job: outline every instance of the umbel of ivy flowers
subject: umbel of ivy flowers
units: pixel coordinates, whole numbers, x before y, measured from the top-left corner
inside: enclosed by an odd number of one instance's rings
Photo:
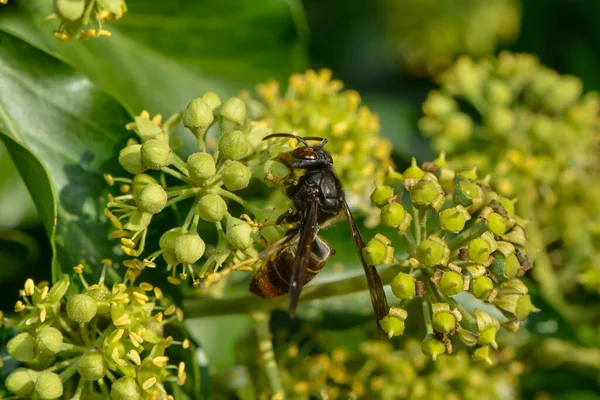
[[[503,53],[497,58],[476,61],[468,58],[461,58],[439,77],[441,87],[431,92],[423,105],[424,115],[420,122],[421,131],[433,138],[433,144],[438,151],[446,151],[453,168],[463,168],[477,164],[483,174],[491,174],[499,194],[506,196],[518,196],[517,210],[531,221],[528,227],[533,244],[540,249],[552,247],[548,253],[540,252],[536,257],[538,266],[534,275],[540,282],[542,293],[553,304],[560,306],[561,293],[568,295],[575,292],[578,284],[596,293],[600,290],[600,249],[598,237],[600,222],[600,97],[596,92],[583,93],[583,84],[576,76],[562,75],[541,64],[534,55]],[[469,104],[468,109],[460,104]]]
[[[80,290],[66,275],[51,287],[46,281],[36,285],[31,279],[27,280],[21,292],[21,299],[15,304],[15,311],[21,316],[15,326],[19,333],[7,343],[8,355],[23,364],[7,377],[5,387],[19,398],[55,399],[59,398],[76,399],[109,399],[147,400],[172,399],[167,390],[167,383],[171,382],[182,385],[186,382],[185,363],[173,364],[168,355],[169,347],[176,345],[189,346],[189,341],[177,342],[170,336],[165,336],[164,327],[168,324],[182,322],[183,312],[174,305],[170,305],[159,288],[145,282],[137,284],[131,279],[109,287],[105,285],[103,275],[97,284],[88,285],[82,276],[83,268],[78,265],[75,269],[84,287]]]
[[[234,271],[251,271],[260,264],[258,258],[259,250],[279,239],[287,226],[270,226],[292,205],[282,189],[292,172],[278,160],[280,155],[298,145],[295,139],[262,141],[269,134],[282,131],[304,135],[319,135],[332,140],[331,152],[336,168],[349,196],[364,208],[375,179],[382,179],[390,163],[391,148],[388,141],[378,136],[379,124],[376,116],[360,103],[360,96],[355,91],[343,91],[341,82],[333,80],[329,71],[308,71],[303,75],[292,75],[287,93],[281,96],[275,83],[271,82],[257,86],[262,100],[251,99],[247,94],[222,101],[216,93],[208,92],[190,102],[184,111],[164,121],[160,116],[151,117],[144,111],[127,128],[136,132],[137,140],[131,139],[119,153],[119,164],[134,177],[121,178],[106,176],[109,185],[120,184],[121,196],[111,196],[107,205],[106,214],[116,228],[112,236],[121,240],[123,253],[136,258],[125,263],[128,267],[138,270],[164,263],[170,272],[169,281],[175,285],[188,278],[197,286],[205,279],[207,285]],[[146,252],[147,232],[154,216],[187,199],[193,199],[182,224],[165,231],[159,241],[159,249]],[[185,161],[176,153],[177,141],[170,135],[180,122],[196,137],[196,150]],[[201,237],[198,232],[213,225],[216,235]],[[357,159],[366,167],[361,170],[355,168]]]
[[[514,200],[500,195],[491,188],[487,179],[479,178],[475,169],[457,173],[449,167],[442,156],[432,163],[425,163],[421,169],[414,160],[411,166],[401,174],[390,169],[384,185],[378,186],[371,196],[372,203],[381,209],[381,224],[395,229],[406,247],[408,261],[397,262],[402,269],[391,282],[391,290],[399,302],[380,323],[390,338],[403,334],[406,324],[425,325],[426,334],[422,342],[422,351],[434,359],[441,354],[452,352],[453,342],[461,342],[473,349],[473,358],[491,363],[490,351],[497,348],[496,335],[501,326],[514,333],[530,313],[537,310],[532,304],[527,287],[519,278],[532,266],[525,253],[527,242],[524,224],[515,213]],[[373,265],[394,263],[392,241],[378,233],[363,250],[366,261]],[[480,306],[471,313],[461,305],[465,295],[480,300]],[[414,300],[420,303],[422,313],[412,316],[407,311],[407,305]],[[494,312],[489,311],[490,305],[495,308]]]
[[[53,7],[54,13],[48,16],[46,20],[51,20],[58,19],[60,22],[58,29],[54,30],[54,34],[59,40],[68,41],[74,39],[86,40],[91,38],[111,35],[109,31],[103,28],[104,22],[109,20],[120,19],[127,10],[125,0],[53,0]]]

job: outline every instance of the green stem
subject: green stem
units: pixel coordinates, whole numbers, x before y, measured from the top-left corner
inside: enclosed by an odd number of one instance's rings
[[[272,393],[272,398],[276,397],[282,400],[286,399],[282,384],[280,379],[272,343],[271,334],[269,326],[270,314],[266,312],[251,312],[250,315],[254,323],[254,329],[258,340],[259,356],[262,362],[262,366],[266,374]]]
[[[416,257],[416,244],[414,238],[409,234],[405,232],[399,232],[399,235],[401,239],[404,243],[406,247],[408,255],[413,258]]]
[[[431,317],[431,305],[429,301],[424,297],[421,297],[421,303],[424,320],[426,329],[426,333],[432,336],[434,332],[433,329]]]
[[[193,186],[193,182],[191,180],[181,173],[175,170],[168,167],[164,167],[160,169],[164,172],[168,174],[192,186]]]
[[[172,157],[173,165],[179,170],[187,177],[189,177],[189,172],[186,164],[179,156],[174,153],[172,153]]]
[[[486,221],[482,219],[482,220],[476,222],[468,228],[453,238],[447,241],[448,246],[451,252],[453,252],[471,240],[480,236],[487,231],[487,225]]]

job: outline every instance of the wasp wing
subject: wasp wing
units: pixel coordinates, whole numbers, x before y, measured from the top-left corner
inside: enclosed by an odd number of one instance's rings
[[[380,321],[388,314],[389,308],[381,280],[375,267],[368,265],[363,257],[362,250],[365,246],[364,241],[357,226],[347,203],[343,200],[343,209],[353,237],[361,262],[363,266],[369,288],[371,300],[377,320],[378,326]]]
[[[307,208],[306,213],[302,216],[300,232],[296,254],[292,268],[291,277],[289,287],[289,312],[291,317],[294,317],[302,288],[305,283],[306,274],[312,251],[312,243],[316,236],[317,226],[318,199],[316,195],[312,195],[309,200],[309,205]]]

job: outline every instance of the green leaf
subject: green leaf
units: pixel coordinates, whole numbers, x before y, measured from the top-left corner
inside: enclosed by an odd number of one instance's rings
[[[111,242],[108,238],[108,227],[103,211],[108,188],[103,178],[103,173],[121,173],[120,168],[115,160],[116,151],[129,136],[123,126],[130,118],[125,110],[112,98],[95,88],[87,78],[63,62],[11,35],[0,32],[0,135],[33,197],[51,241],[56,246],[53,279],[60,276],[59,264],[63,274],[79,263],[86,263],[98,271],[101,259],[112,255]]]
[[[298,1],[262,0],[209,0],[199,1],[127,0],[128,11],[120,20],[108,22],[105,27],[112,32],[112,37],[85,41],[61,42],[52,35],[52,30],[58,23],[54,21],[39,28],[40,22],[51,13],[51,2],[46,0],[21,0],[0,17],[0,29],[8,30],[62,55],[77,68],[85,72],[93,82],[110,93],[135,114],[144,109],[169,115],[184,108],[190,100],[207,91],[216,91],[221,95],[234,95],[239,89],[269,78],[285,80],[291,72],[304,69],[306,65],[304,17]]]

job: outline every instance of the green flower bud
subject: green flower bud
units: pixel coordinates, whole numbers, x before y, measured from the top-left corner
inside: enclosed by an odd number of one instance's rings
[[[374,238],[368,242],[366,246],[362,250],[363,257],[368,264],[374,266],[393,262],[393,254],[394,250],[389,239],[381,234],[377,234]]]
[[[19,368],[14,371],[6,378],[5,385],[6,389],[10,392],[20,397],[29,397],[34,389],[35,382],[39,375],[39,372],[29,369],[23,368]]]
[[[97,314],[107,314],[110,310],[110,305],[112,294],[110,290],[103,284],[91,286],[87,289],[87,294],[95,300],[97,305]]]
[[[494,79],[489,81],[486,90],[486,97],[490,104],[503,106],[507,105],[511,102],[512,98],[512,94],[510,86],[504,82],[499,80]]]
[[[77,294],[70,297],[67,302],[67,313],[70,319],[78,323],[85,323],[90,322],[92,318],[96,315],[97,311],[97,305],[95,300],[90,296],[86,294]]]
[[[395,336],[399,336],[403,334],[405,327],[405,322],[397,317],[387,315],[380,322],[380,326],[383,331],[387,334],[389,339]]]
[[[478,348],[474,351],[473,356],[473,360],[478,361],[482,361],[488,364],[489,365],[493,365],[493,363],[490,357],[490,347],[486,345]]]
[[[134,379],[126,376],[119,379],[112,385],[111,390],[111,398],[114,400],[137,400],[141,399],[142,394],[140,389]]]
[[[489,268],[492,273],[502,280],[511,279],[517,275],[521,268],[518,258],[514,254],[510,254],[506,257],[498,251],[493,253],[494,259],[492,263]]]
[[[462,112],[458,112],[449,117],[445,124],[442,134],[442,137],[451,139],[457,142],[462,142],[468,140],[471,136],[473,129],[473,122],[470,116]]]
[[[415,293],[416,287],[416,281],[414,277],[408,274],[400,272],[396,275],[390,284],[391,289],[394,295],[400,299],[409,299],[413,297]]]
[[[486,115],[486,126],[494,132],[499,133],[506,133],[510,131],[513,127],[516,121],[516,117],[514,113],[508,108],[504,107],[491,107]]]
[[[421,179],[425,174],[425,172],[418,166],[415,158],[413,157],[411,160],[411,166],[405,170],[403,174],[402,174],[405,181],[408,179]]]
[[[444,241],[432,235],[428,239],[422,242],[417,246],[416,257],[420,262],[426,266],[445,265],[448,263],[449,254],[449,250]]]
[[[222,172],[221,176],[224,184],[227,189],[231,191],[235,191],[243,189],[247,187],[250,181],[251,177],[251,173],[250,169],[243,164],[237,161],[228,161],[225,165]]]
[[[144,187],[136,198],[136,202],[139,210],[143,212],[152,214],[156,214],[162,211],[166,205],[168,200],[168,196],[166,192],[160,184],[149,184]]]
[[[492,345],[496,349],[499,347],[495,341],[495,336],[500,326],[498,320],[492,317],[488,314],[481,310],[475,309],[476,320],[478,328],[480,335],[478,339],[478,344],[488,345]]]
[[[251,226],[247,223],[241,220],[234,218],[230,218],[227,224],[226,238],[227,240],[233,248],[242,250],[250,247],[253,243],[253,231]]]
[[[221,138],[218,146],[220,153],[225,159],[232,160],[239,160],[247,156],[250,152],[250,145],[245,134],[238,130],[233,130],[224,134]]]
[[[540,310],[533,305],[531,299],[529,295],[521,295],[518,299],[516,307],[515,314],[518,319],[522,321],[526,319],[532,312],[537,312]]]
[[[145,174],[138,174],[136,175],[135,175],[132,181],[132,189],[134,196],[138,197],[137,196],[144,187],[150,184],[157,184],[158,182],[156,179],[149,175]]]
[[[52,372],[45,371],[41,372],[35,383],[34,390],[39,399],[43,400],[47,400],[59,398],[63,393],[63,386],[60,377],[56,374]]]
[[[548,110],[553,111],[560,111],[572,104],[580,97],[583,91],[583,85],[581,81],[578,77],[569,75],[564,75],[559,78],[554,87],[543,97],[543,101]]]
[[[370,199],[373,204],[377,206],[383,206],[387,204],[390,197],[394,195],[394,189],[388,186],[377,186],[375,190],[371,193]]]
[[[436,211],[440,209],[444,202],[444,195],[439,183],[433,181],[421,180],[411,188],[410,195],[411,201],[415,208],[422,210],[432,208]]]
[[[384,184],[392,187],[399,183],[403,181],[403,175],[399,172],[396,171],[390,167],[386,175],[384,180]]]
[[[29,333],[25,332],[21,332],[10,340],[7,345],[7,350],[11,357],[19,361],[24,362],[28,362],[33,360],[35,356],[35,351],[36,341],[33,335]]]
[[[463,206],[471,213],[479,209],[484,203],[485,199],[483,191],[479,185],[474,181],[462,179],[458,181],[455,187],[453,198],[455,204]]]
[[[456,317],[450,312],[441,312],[434,314],[432,320],[432,324],[434,329],[439,332],[444,333],[448,333],[452,331],[456,325]]]
[[[264,165],[263,170],[264,181],[268,183],[273,182],[277,183],[288,177],[291,173],[288,167],[284,164],[276,160],[267,160]]]
[[[176,240],[181,235],[185,234],[185,230],[181,227],[176,227],[171,229],[170,229],[164,233],[161,237],[159,241],[159,247],[164,250],[173,250],[174,252]]]
[[[60,351],[63,341],[63,336],[61,332],[57,329],[53,327],[45,326],[37,333],[37,337],[36,346],[39,353],[43,355],[51,355],[55,354]]]
[[[210,91],[202,95],[202,100],[213,110],[214,110],[221,105],[221,101],[220,97],[214,92]]]
[[[441,342],[430,335],[427,335],[421,345],[422,352],[426,355],[431,357],[435,361],[438,356],[445,353],[445,345]]]
[[[143,161],[142,162],[141,149],[142,145],[138,144],[134,144],[136,145],[127,146],[120,151],[118,160],[120,165],[128,172],[132,174],[140,174],[144,172],[145,168]]]
[[[84,380],[89,381],[94,381],[98,380],[102,378],[106,375],[107,371],[107,365],[104,359],[103,355],[97,352],[88,352],[83,355],[80,359],[77,365],[77,370],[80,375]]]
[[[212,155],[204,152],[197,152],[190,155],[187,160],[186,164],[191,178],[194,182],[199,183],[211,178],[216,174],[216,166],[215,161]]]
[[[478,264],[482,264],[487,261],[492,251],[489,245],[486,241],[481,238],[475,238],[469,242],[468,248],[469,254],[469,258],[474,262]]]
[[[210,193],[205,195],[199,200],[197,208],[197,212],[200,218],[208,222],[217,222],[221,220],[224,216],[228,208],[226,203],[221,196],[216,194]]]
[[[457,206],[444,210],[440,214],[440,218],[443,229],[449,232],[453,233],[457,233],[461,231],[464,227],[467,221],[471,219],[471,216],[468,212],[463,206],[457,205]]]
[[[462,275],[456,272],[452,271],[446,271],[443,275],[439,283],[439,287],[442,293],[447,296],[453,296],[459,293],[463,290],[463,279]]]
[[[409,228],[412,220],[412,216],[406,212],[402,205],[396,202],[392,202],[382,207],[381,212],[381,222],[385,225],[391,227],[397,228],[399,231],[404,232]]]
[[[172,154],[169,145],[158,139],[150,139],[143,143],[141,150],[141,155],[144,165],[148,168],[158,170],[169,165],[172,159]]]
[[[246,117],[246,105],[244,101],[236,97],[232,97],[227,100],[221,107],[220,114],[222,117],[234,122],[235,124],[242,125]]]
[[[494,286],[493,281],[489,277],[485,276],[481,276],[473,280],[470,289],[471,293],[477,298],[481,300],[484,300],[488,298],[492,291]]]
[[[130,216],[127,222],[124,226],[124,229],[135,232],[143,230],[147,228],[151,221],[153,214],[146,212],[140,211],[136,211]]]
[[[426,100],[422,106],[423,111],[426,115],[433,116],[440,118],[443,118],[455,112],[457,108],[457,104],[455,100],[451,97],[436,90],[432,90],[428,95]]]
[[[185,264],[193,264],[199,260],[203,256],[206,247],[204,242],[198,234],[185,234],[177,237],[175,240],[175,247],[174,249],[175,255],[178,261]]]
[[[493,234],[500,235],[504,234],[507,228],[507,222],[504,217],[497,213],[493,212],[487,218],[487,222],[488,228]]]
[[[214,119],[212,108],[203,98],[196,98],[189,103],[186,108],[183,115],[183,125],[195,134],[200,130],[203,134],[212,123]]]
[[[82,17],[85,9],[85,0],[54,0],[54,11],[58,17],[62,20],[71,21],[76,21]]]

